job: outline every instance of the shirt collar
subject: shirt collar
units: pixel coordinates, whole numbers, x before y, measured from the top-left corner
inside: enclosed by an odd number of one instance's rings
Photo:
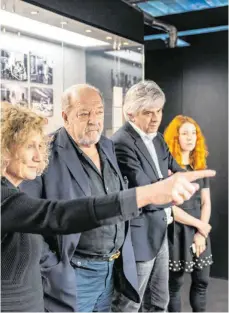
[[[130,120],[129,122],[130,124],[134,129],[141,137],[144,141],[144,139],[152,141],[157,135],[157,132],[153,133],[147,134],[144,132],[138,127],[133,123]]]

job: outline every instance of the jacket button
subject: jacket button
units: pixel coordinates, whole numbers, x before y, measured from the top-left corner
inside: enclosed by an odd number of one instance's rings
[[[79,260],[77,263],[77,266],[80,266],[81,264],[81,262]]]
[[[166,223],[167,221],[167,217],[164,217],[163,219]]]

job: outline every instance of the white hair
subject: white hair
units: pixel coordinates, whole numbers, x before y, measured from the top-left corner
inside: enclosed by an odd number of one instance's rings
[[[127,91],[124,102],[123,108],[123,112],[126,120],[130,120],[130,118],[129,114],[135,114],[143,109],[148,108],[155,108],[154,101],[160,98],[163,100],[163,106],[165,102],[165,95],[163,91],[161,89],[154,81],[146,80],[138,83],[134,85]]]
[[[62,97],[61,104],[62,102],[62,111],[65,111],[63,112],[68,113],[70,110],[72,106],[72,100],[73,98],[77,98],[79,91],[83,90],[84,89],[91,89],[98,93],[100,96],[102,100],[103,105],[104,103],[103,96],[99,89],[89,84],[77,84],[68,88],[63,92]]]

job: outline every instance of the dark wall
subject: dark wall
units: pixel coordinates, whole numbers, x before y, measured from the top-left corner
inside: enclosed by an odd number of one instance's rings
[[[36,5],[59,14],[85,23],[130,39],[142,43],[144,35],[144,29],[143,14],[121,1],[115,0],[22,0],[25,2]]]
[[[150,79],[154,80],[162,87],[165,92],[167,100],[165,107],[163,123],[161,129],[162,132],[165,126],[178,114],[183,114],[193,117],[200,125],[206,137],[210,154],[208,160],[208,167],[217,170],[217,177],[211,181],[212,216],[210,221],[212,226],[211,239],[214,262],[211,272],[212,276],[226,278],[228,277],[228,160],[228,61],[227,40],[228,32],[220,36],[225,38],[223,41],[212,40],[206,40],[194,47],[155,51],[146,50],[146,56],[145,73],[146,79]]]

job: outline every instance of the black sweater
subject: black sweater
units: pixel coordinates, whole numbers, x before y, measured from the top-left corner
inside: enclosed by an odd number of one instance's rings
[[[54,233],[59,234],[65,234],[81,232],[105,225],[116,223],[138,216],[138,211],[136,203],[135,189],[127,190],[104,197],[95,198],[93,197],[80,199],[69,201],[52,201],[40,199],[30,198],[10,184],[6,179],[3,179],[1,185],[1,210],[2,236],[1,247],[2,251],[1,260],[1,311],[39,312],[44,310],[42,284],[39,264],[42,254],[42,236],[36,234],[50,235]]]

